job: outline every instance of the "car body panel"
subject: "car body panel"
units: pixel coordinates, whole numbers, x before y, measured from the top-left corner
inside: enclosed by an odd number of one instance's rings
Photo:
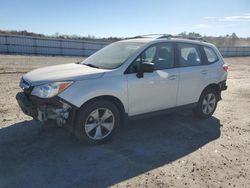
[[[152,73],[144,73],[143,78],[138,79],[136,74],[127,74],[128,89],[129,111],[129,115],[136,115],[141,113],[145,113],[153,111],[156,111],[168,108],[176,107],[176,101],[177,97],[178,87],[179,74],[178,69],[173,69],[157,70]]]
[[[124,106],[126,112],[128,112],[127,97],[127,81],[125,76],[120,76],[113,74],[110,71],[110,74],[105,74],[101,79],[81,80],[78,81],[73,84],[67,89],[63,92],[59,94],[59,98],[60,97],[78,107],[80,107],[86,102],[96,97],[103,96],[111,96],[115,97],[121,101]]]
[[[205,84],[207,86],[210,80],[208,73],[207,74],[203,74],[202,72],[204,69],[205,68],[204,65],[200,65],[202,66],[182,67],[179,68],[180,74],[179,87],[177,101],[177,106],[191,103],[198,102],[199,98]]]
[[[76,81],[80,80],[93,79],[102,77],[104,73],[109,71],[109,70],[93,68],[88,66],[74,63],[69,63],[71,64],[65,64],[53,66],[50,66],[33,70],[24,75],[23,78],[29,82],[32,83],[33,86],[46,83],[60,81]]]

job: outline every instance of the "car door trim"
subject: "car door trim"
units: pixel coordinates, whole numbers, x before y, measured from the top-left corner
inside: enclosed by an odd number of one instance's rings
[[[161,110],[140,114],[129,116],[128,117],[129,120],[141,119],[146,118],[152,117],[154,116],[161,115],[177,111],[187,109],[196,107],[198,103],[196,102],[194,103],[192,103],[184,105],[174,107]]]

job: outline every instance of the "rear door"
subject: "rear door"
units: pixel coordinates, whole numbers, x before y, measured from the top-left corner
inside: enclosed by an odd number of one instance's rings
[[[198,102],[200,95],[202,91],[206,86],[209,82],[209,74],[208,67],[209,66],[204,63],[204,56],[200,46],[195,44],[189,43],[177,43],[177,49],[178,53],[177,58],[179,70],[180,77],[179,82],[179,87],[177,99],[177,106],[185,105],[188,104]]]

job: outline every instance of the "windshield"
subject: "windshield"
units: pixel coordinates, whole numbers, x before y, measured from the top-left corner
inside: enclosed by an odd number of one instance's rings
[[[134,42],[116,42],[107,46],[89,57],[81,63],[92,67],[104,69],[114,69],[120,66],[130,57],[134,54],[137,49],[138,49],[145,44],[144,43]]]

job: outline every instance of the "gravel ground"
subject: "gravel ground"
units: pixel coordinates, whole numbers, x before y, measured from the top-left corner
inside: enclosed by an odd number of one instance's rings
[[[193,117],[189,110],[177,112],[162,116],[141,120],[132,121],[122,127],[114,139],[105,145],[91,146],[76,140],[63,129],[52,126],[46,126],[42,128],[40,124],[32,120],[21,112],[15,100],[15,95],[19,90],[18,83],[22,73],[35,68],[55,64],[75,62],[82,58],[64,57],[20,56],[0,55],[0,187],[26,187],[42,187],[107,187],[111,186],[120,187],[250,187],[250,116],[250,58],[225,58],[226,62],[229,66],[228,90],[222,94],[223,99],[219,104],[213,117],[206,120],[199,120]]]

